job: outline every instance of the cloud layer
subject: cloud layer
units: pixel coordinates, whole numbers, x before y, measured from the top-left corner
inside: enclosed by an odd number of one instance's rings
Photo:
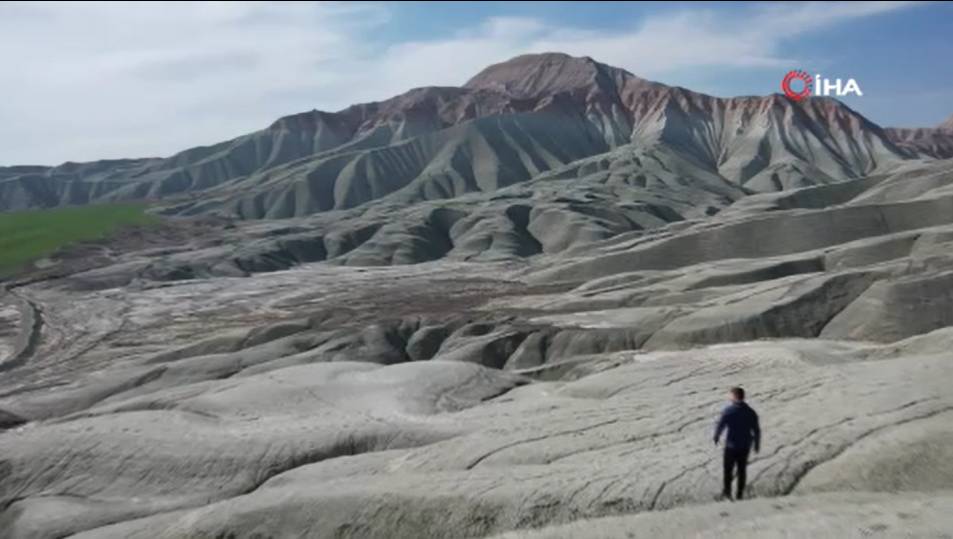
[[[533,18],[498,17],[481,20],[442,39],[387,42],[372,37],[393,22],[388,4],[241,3],[104,3],[0,4],[0,89],[0,165],[35,163],[42,164],[121,157],[166,155],[191,146],[216,142],[265,126],[280,116],[314,108],[336,110],[353,103],[386,98],[421,85],[459,85],[485,66],[527,52],[558,51],[588,56],[664,82],[667,75],[688,69],[765,69],[791,65],[799,59],[783,46],[803,34],[857,18],[903,8],[908,2],[874,2],[775,4],[753,7],[743,15],[687,8],[645,17],[627,30],[615,32],[568,27]]]

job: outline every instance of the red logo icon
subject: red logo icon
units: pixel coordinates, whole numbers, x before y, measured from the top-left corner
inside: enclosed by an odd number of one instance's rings
[[[786,96],[790,99],[797,102],[807,97],[811,94],[811,85],[813,81],[812,77],[804,71],[800,70],[792,70],[786,74],[781,83],[781,88]],[[792,81],[799,80],[803,82],[803,87],[799,90],[792,89]]]

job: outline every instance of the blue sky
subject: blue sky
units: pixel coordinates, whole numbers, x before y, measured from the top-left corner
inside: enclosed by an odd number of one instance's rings
[[[383,99],[421,85],[460,85],[484,66],[527,52],[557,51],[589,56],[647,78],[720,96],[768,94],[779,91],[779,80],[790,68],[858,81],[865,96],[845,98],[847,103],[880,125],[933,126],[953,113],[953,2],[736,3],[706,2],[665,3],[535,2],[435,3],[146,3],[34,4],[0,3],[0,89],[0,165],[43,164],[121,157],[167,155],[188,147],[227,139],[269,125],[276,117],[311,109],[337,110],[355,102]]]

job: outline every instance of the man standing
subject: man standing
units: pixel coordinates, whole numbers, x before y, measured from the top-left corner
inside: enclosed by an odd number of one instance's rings
[[[722,432],[727,429],[724,451],[724,483],[722,497],[731,501],[731,485],[734,470],[737,466],[737,494],[735,499],[739,500],[743,499],[746,479],[746,469],[749,452],[752,446],[756,454],[760,449],[760,439],[761,435],[757,413],[745,403],[745,391],[740,387],[733,387],[730,391],[730,397],[731,403],[723,410],[715,431],[714,442],[717,446]]]

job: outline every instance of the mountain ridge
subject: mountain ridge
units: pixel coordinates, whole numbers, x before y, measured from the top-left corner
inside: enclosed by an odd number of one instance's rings
[[[334,113],[316,110],[284,116],[261,130],[215,144],[188,149],[169,157],[64,164],[48,168],[0,168],[0,211],[132,199],[171,200],[186,213],[212,212],[244,218],[299,217],[315,212],[354,207],[381,199],[415,182],[426,183],[428,175],[473,177],[455,182],[460,188],[421,191],[421,201],[443,192],[443,198],[531,179],[532,174],[629,144],[645,147],[664,145],[733,182],[755,191],[773,191],[861,177],[886,164],[916,157],[943,157],[946,151],[914,140],[919,138],[885,130],[836,100],[817,97],[797,104],[779,95],[720,98],[650,81],[587,57],[577,58],[561,53],[527,54],[486,67],[461,87],[420,87],[383,101],[353,105]],[[594,139],[584,152],[557,152],[544,160],[512,148],[514,132],[469,130],[477,139],[459,138],[453,128],[482,118],[533,115],[550,126],[537,126],[523,146],[530,147],[573,124]],[[495,165],[486,166],[472,162],[473,144],[491,147]],[[431,147],[449,142],[453,147],[436,153],[398,150],[416,139],[410,146]],[[288,196],[296,192],[293,209],[262,206]],[[184,206],[180,202],[205,192],[211,199]],[[410,170],[420,173],[414,178],[403,178]],[[514,176],[501,170],[523,170]],[[527,159],[534,165],[516,162]]]

